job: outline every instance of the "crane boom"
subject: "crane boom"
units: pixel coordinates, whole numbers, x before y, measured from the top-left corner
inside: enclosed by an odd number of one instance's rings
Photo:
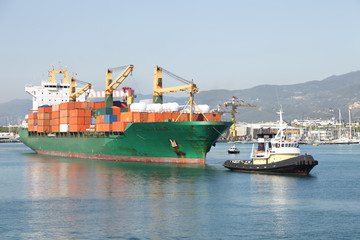
[[[75,102],[77,98],[91,88],[92,85],[89,83],[88,83],[80,89],[76,91],[76,84],[75,81],[77,80],[72,77],[71,79],[70,86],[70,90],[69,101],[71,102]]]
[[[191,94],[190,95],[190,99],[188,103],[189,105],[190,103],[190,119],[192,122],[193,116],[193,115],[194,94],[198,92],[198,90],[197,85],[192,82],[186,80],[186,82],[190,84],[175,87],[163,88],[162,87],[162,68],[158,66],[155,66],[154,75],[154,83],[153,98],[153,102],[156,103],[163,103],[163,100],[162,95],[165,93],[182,91],[186,91]]]
[[[113,91],[117,89],[119,86],[133,70],[134,66],[132,65],[128,65],[124,71],[113,81],[112,78],[112,70],[108,69],[106,75],[105,97],[105,107],[108,108],[112,107],[113,105]]]

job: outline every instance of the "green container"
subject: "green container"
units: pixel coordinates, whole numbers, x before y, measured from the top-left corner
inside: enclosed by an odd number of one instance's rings
[[[103,115],[112,115],[113,113],[113,109],[111,108],[100,108],[96,109],[96,116]]]
[[[120,108],[120,112],[128,112],[128,108]]]

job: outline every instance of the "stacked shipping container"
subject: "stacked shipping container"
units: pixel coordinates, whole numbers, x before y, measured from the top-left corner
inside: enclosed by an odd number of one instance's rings
[[[96,103],[90,102],[69,102],[58,105],[54,105],[51,107],[39,107],[38,113],[30,113],[28,119],[28,131],[36,131],[42,133],[46,133],[51,132],[55,133],[60,132],[87,132],[91,131],[104,132],[111,132],[109,131],[119,132],[124,131],[129,123],[134,122],[150,122],[177,121],[181,122],[190,121],[190,115],[187,113],[171,112],[154,113],[142,112],[130,112],[128,107],[122,103],[115,103],[112,108],[105,108],[105,102],[100,102]],[[216,113],[208,113],[204,115],[200,114],[193,114],[193,121],[221,121],[221,115]],[[92,110],[95,110],[96,118],[92,116]]]

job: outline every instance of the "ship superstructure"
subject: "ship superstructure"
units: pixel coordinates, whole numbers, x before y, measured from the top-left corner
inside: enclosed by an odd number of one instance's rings
[[[51,70],[48,75],[48,81],[42,81],[40,86],[26,85],[25,90],[28,93],[33,96],[33,105],[32,110],[37,111],[39,106],[46,105],[54,105],[59,104],[65,102],[69,102],[70,92],[70,87],[69,72],[67,69],[63,70],[60,66],[58,70],[54,69],[53,65]],[[62,74],[65,76],[61,79],[57,82],[54,74]],[[87,96],[83,94],[77,98],[77,101],[85,101]]]

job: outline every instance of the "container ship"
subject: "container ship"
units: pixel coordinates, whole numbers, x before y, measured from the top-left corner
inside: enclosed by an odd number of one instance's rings
[[[134,103],[134,91],[129,88],[123,88],[120,95],[116,90],[128,75],[132,73],[133,65],[121,67],[122,72],[116,79],[112,79],[113,69],[107,69],[104,94],[97,94],[91,88],[91,84],[87,83],[81,88],[76,88],[77,80],[72,77],[70,81],[67,71],[52,69],[49,73],[49,81],[40,88],[26,86],[26,91],[33,95],[34,101],[32,112],[28,114],[26,122],[19,132],[21,141],[37,153],[56,156],[102,160],[144,162],[174,163],[187,164],[205,164],[206,155],[217,140],[231,126],[232,122],[221,121],[221,115],[217,113],[209,113],[208,105],[197,105],[194,100],[194,94],[198,92],[197,84],[179,77],[158,66],[154,69],[154,87],[152,103]],[[185,91],[190,94],[190,101],[181,109],[177,103],[163,103],[163,93]],[[163,72],[180,80],[187,85],[167,88],[162,87],[162,76]],[[104,95],[105,99],[101,102],[94,102],[81,99],[80,95],[91,95],[95,96]],[[61,83],[56,83],[54,73],[62,73],[66,75]],[[123,101],[114,101],[114,97],[121,97]]]

